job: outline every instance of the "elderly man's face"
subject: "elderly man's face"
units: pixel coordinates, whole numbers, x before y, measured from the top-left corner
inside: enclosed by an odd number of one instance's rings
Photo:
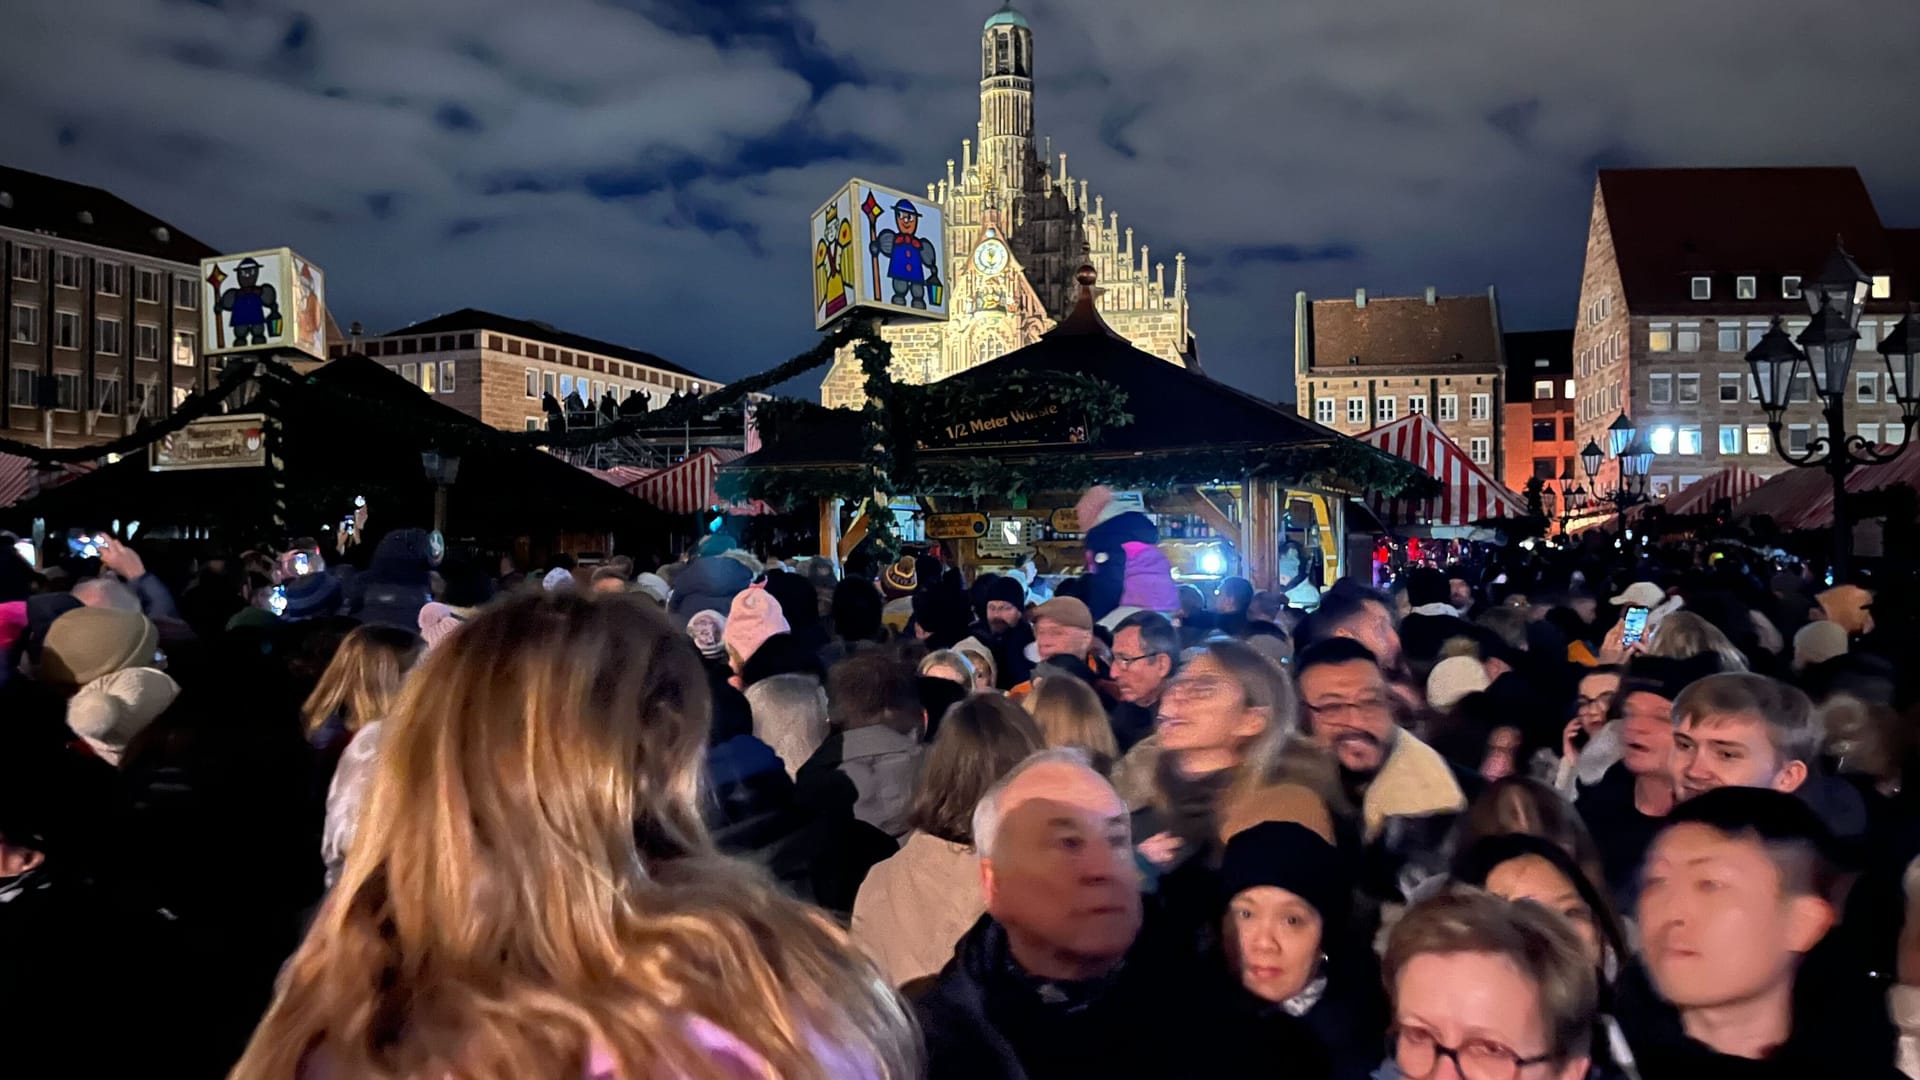
[[[1112,674],[1121,699],[1132,704],[1149,703],[1157,700],[1171,671],[1172,658],[1163,653],[1150,653],[1140,630],[1136,627],[1122,630],[1115,636]]]
[[[1142,914],[1127,806],[1104,779],[1083,766],[1051,762],[1033,766],[1016,778],[1001,796],[1001,820],[990,851],[982,852],[982,882],[987,909],[1006,930],[1017,961],[1031,974],[1052,978],[1084,978],[1113,968],[1130,949],[1140,929]]]
[[[1050,618],[1035,619],[1034,628],[1036,649],[1041,659],[1064,655],[1084,660],[1091,647],[1092,633]]]

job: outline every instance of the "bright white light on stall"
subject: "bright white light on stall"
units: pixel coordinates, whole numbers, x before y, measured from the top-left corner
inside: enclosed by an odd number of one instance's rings
[[[1649,436],[1649,444],[1656,455],[1664,455],[1672,453],[1674,447],[1676,435],[1676,428],[1670,425],[1663,425],[1653,428]]]
[[[1226,562],[1224,556],[1216,549],[1211,549],[1201,554],[1199,561],[1199,565],[1202,572],[1208,575],[1218,575],[1223,574],[1226,568]]]
[[[28,566],[37,568],[38,564],[36,548],[32,540],[22,539],[15,542],[13,546],[16,553]]]

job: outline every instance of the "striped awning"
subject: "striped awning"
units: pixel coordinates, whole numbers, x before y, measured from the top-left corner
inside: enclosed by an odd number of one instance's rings
[[[1766,479],[1735,464],[1702,478],[1666,499],[1662,505],[1670,515],[1705,513],[1723,500],[1737,503],[1760,488]]]
[[[1732,515],[1735,520],[1743,522],[1762,516],[1770,517],[1780,529],[1789,532],[1822,524],[1817,512],[1824,508],[1828,515],[1825,521],[1830,522],[1831,504],[1831,480],[1823,469],[1784,468],[1734,505]]]
[[[1901,484],[1920,491],[1920,454],[1907,453],[1883,465],[1860,465],[1853,468],[1845,482],[1848,494],[1859,494]],[[1833,490],[1823,469],[1788,469],[1786,473],[1808,473],[1820,478],[1817,488],[1810,482],[1805,485],[1810,493],[1791,514],[1785,517],[1776,516],[1776,522],[1784,529],[1824,529],[1832,526],[1834,513]],[[1897,444],[1883,444],[1875,447],[1880,453],[1888,453],[1897,448]]]
[[[1524,516],[1525,506],[1521,499],[1478,466],[1459,446],[1423,414],[1413,414],[1358,435],[1360,440],[1407,460],[1441,482],[1441,492],[1426,498],[1368,499],[1369,503],[1388,525],[1464,526],[1483,519]]]
[[[743,451],[714,448],[707,448],[676,464],[643,477],[625,486],[626,490],[670,513],[681,514],[699,513],[720,508],[731,514],[760,514],[774,511],[759,499],[733,505],[721,499],[714,488],[719,467],[743,456]]]
[[[95,466],[90,463],[66,463],[55,466],[52,472],[36,477],[36,466],[32,459],[9,454],[0,454],[0,508],[11,506],[39,491],[36,485],[55,486],[91,471]]]

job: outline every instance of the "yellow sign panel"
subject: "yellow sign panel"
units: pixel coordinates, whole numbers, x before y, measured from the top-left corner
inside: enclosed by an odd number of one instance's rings
[[[946,513],[929,515],[926,521],[926,534],[929,539],[946,540],[977,538],[985,536],[987,531],[987,517],[982,513]]]
[[[253,467],[265,464],[264,414],[243,414],[217,417],[195,421],[182,429],[166,436],[153,446],[149,460],[149,471],[167,471]]]
[[[1051,528],[1058,532],[1077,533],[1082,532],[1077,514],[1077,508],[1070,507],[1053,510],[1051,517]]]

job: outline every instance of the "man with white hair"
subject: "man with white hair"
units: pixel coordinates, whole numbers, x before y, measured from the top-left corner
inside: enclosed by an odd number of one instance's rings
[[[1151,931],[1143,934],[1143,912],[1126,804],[1079,749],[1054,748],[1030,756],[991,788],[975,810],[973,829],[987,914],[959,941],[954,958],[925,991],[912,994],[927,1040],[932,1080],[1183,1075],[1191,1048],[1165,1033],[1180,1030],[1177,1001],[1170,1001],[1165,987],[1185,985],[1175,952],[1162,948]]]

